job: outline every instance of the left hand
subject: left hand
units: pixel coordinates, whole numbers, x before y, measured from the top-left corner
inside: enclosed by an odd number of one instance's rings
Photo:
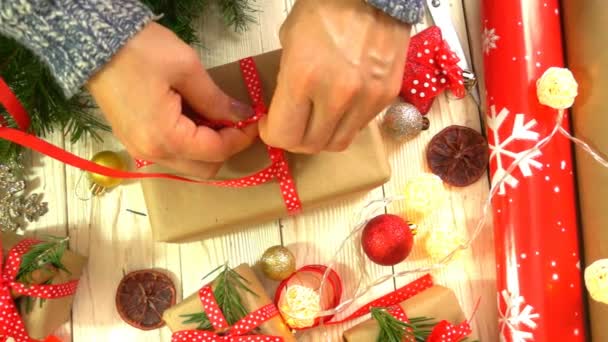
[[[409,40],[410,26],[392,18],[360,0],[298,0],[281,29],[280,38],[283,50],[277,87],[267,116],[260,121],[260,136],[266,144],[297,153],[317,153],[321,151],[341,151],[347,148],[360,130],[397,97],[401,84]]]

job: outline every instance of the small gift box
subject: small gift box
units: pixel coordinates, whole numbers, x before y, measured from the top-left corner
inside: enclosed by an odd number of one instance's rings
[[[252,187],[232,188],[199,185],[160,179],[142,179],[142,186],[154,237],[157,241],[180,242],[195,240],[226,229],[262,223],[285,216],[290,213],[286,192],[294,191],[298,195],[303,209],[308,210],[352,194],[372,189],[385,183],[390,177],[390,168],[378,127],[373,124],[361,132],[352,145],[343,153],[321,153],[317,155],[304,155],[286,154],[286,162],[293,179],[293,188],[287,189],[275,179]],[[257,98],[251,94],[251,75],[256,74],[255,70],[244,70],[242,61],[217,67],[209,70],[211,77],[229,95],[246,103],[251,103],[250,97]],[[260,142],[229,160],[219,172],[218,179],[236,179],[253,174],[271,164],[266,146]],[[257,68],[259,75],[259,84],[264,94],[259,98],[268,104],[275,87],[281,52],[275,51],[253,57],[251,68]],[[157,165],[145,166],[145,172],[172,172]],[[247,75],[247,81],[242,75]]]
[[[282,342],[295,342],[295,338],[283,321],[277,309],[265,292],[260,282],[247,264],[243,264],[231,270],[226,266],[212,282],[180,303],[166,310],[163,315],[163,319],[173,333],[173,341],[196,340],[221,341],[232,341],[241,336],[257,335],[266,337],[265,341]],[[238,304],[223,308],[218,302],[223,303],[229,302]],[[229,301],[219,301],[230,297]]]
[[[68,250],[64,250],[58,254],[56,248],[62,248],[58,239],[55,244],[31,239],[11,233],[0,233],[0,240],[2,245],[3,263],[7,266],[3,270],[3,278],[11,280],[0,287],[0,292],[8,291],[11,295],[3,305],[14,306],[20,316],[19,320],[1,315],[10,315],[11,308],[4,310],[0,316],[0,336],[13,337],[17,342],[24,341],[30,341],[25,336],[38,340],[42,340],[51,334],[64,323],[69,320],[74,296],[79,278],[86,263],[86,258]],[[49,249],[38,249],[38,254],[46,253],[38,258],[44,262],[48,259],[49,255],[61,256],[59,263],[61,267],[57,268],[49,263],[38,264],[29,272],[21,274],[20,271],[24,270],[21,266],[31,260],[38,262],[30,252],[40,246],[47,246]]]
[[[437,325],[426,328],[431,332],[425,341],[460,341],[471,334],[470,327],[455,295],[450,289],[437,285],[432,285],[429,277],[420,279],[408,286],[414,291],[421,288],[429,287],[395,306],[390,306],[386,308],[388,312],[400,321],[415,320],[423,320],[426,324],[431,321]],[[379,341],[381,329],[377,320],[373,318],[353,327],[344,332],[343,337],[345,342],[360,342]],[[436,338],[445,334],[451,336],[450,338]],[[406,339],[403,341],[409,341],[414,339]]]

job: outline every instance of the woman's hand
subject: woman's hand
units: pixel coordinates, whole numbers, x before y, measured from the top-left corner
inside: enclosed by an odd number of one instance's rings
[[[224,160],[249,146],[257,135],[257,127],[253,125],[244,129],[228,128],[217,131],[201,126],[197,126],[184,113],[184,102],[197,114],[213,120],[223,119],[240,120],[252,115],[250,108],[231,99],[217,87],[206,72],[195,51],[168,30],[155,23],[150,23],[124,46],[89,82],[87,86],[112,127],[114,133],[132,156],[155,162],[190,175],[206,178],[215,175]]]
[[[392,18],[360,0],[298,0],[281,29],[280,35],[283,51],[277,87],[269,111],[269,115],[260,122],[260,134],[265,143],[299,153],[316,153],[324,150],[341,151],[348,147],[358,132],[368,124],[378,113],[395,99],[400,89],[409,39],[410,27]]]

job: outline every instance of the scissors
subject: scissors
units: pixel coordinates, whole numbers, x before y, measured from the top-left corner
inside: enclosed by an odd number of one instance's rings
[[[427,6],[435,25],[441,29],[443,37],[449,45],[452,50],[459,58],[458,66],[463,70],[463,74],[467,88],[477,105],[480,106],[480,99],[477,87],[476,86],[476,79],[469,62],[468,62],[461,43],[458,36],[450,14],[449,0],[426,0]]]

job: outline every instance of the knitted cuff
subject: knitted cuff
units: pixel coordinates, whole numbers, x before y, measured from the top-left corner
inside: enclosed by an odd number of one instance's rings
[[[0,2],[0,32],[16,40],[34,52],[48,67],[68,97],[74,95],[98,69],[105,65],[118,50],[153,18],[153,13],[137,0],[14,0]]]
[[[414,24],[418,23],[422,17],[424,5],[422,0],[367,0],[368,3],[396,19],[405,23]]]

